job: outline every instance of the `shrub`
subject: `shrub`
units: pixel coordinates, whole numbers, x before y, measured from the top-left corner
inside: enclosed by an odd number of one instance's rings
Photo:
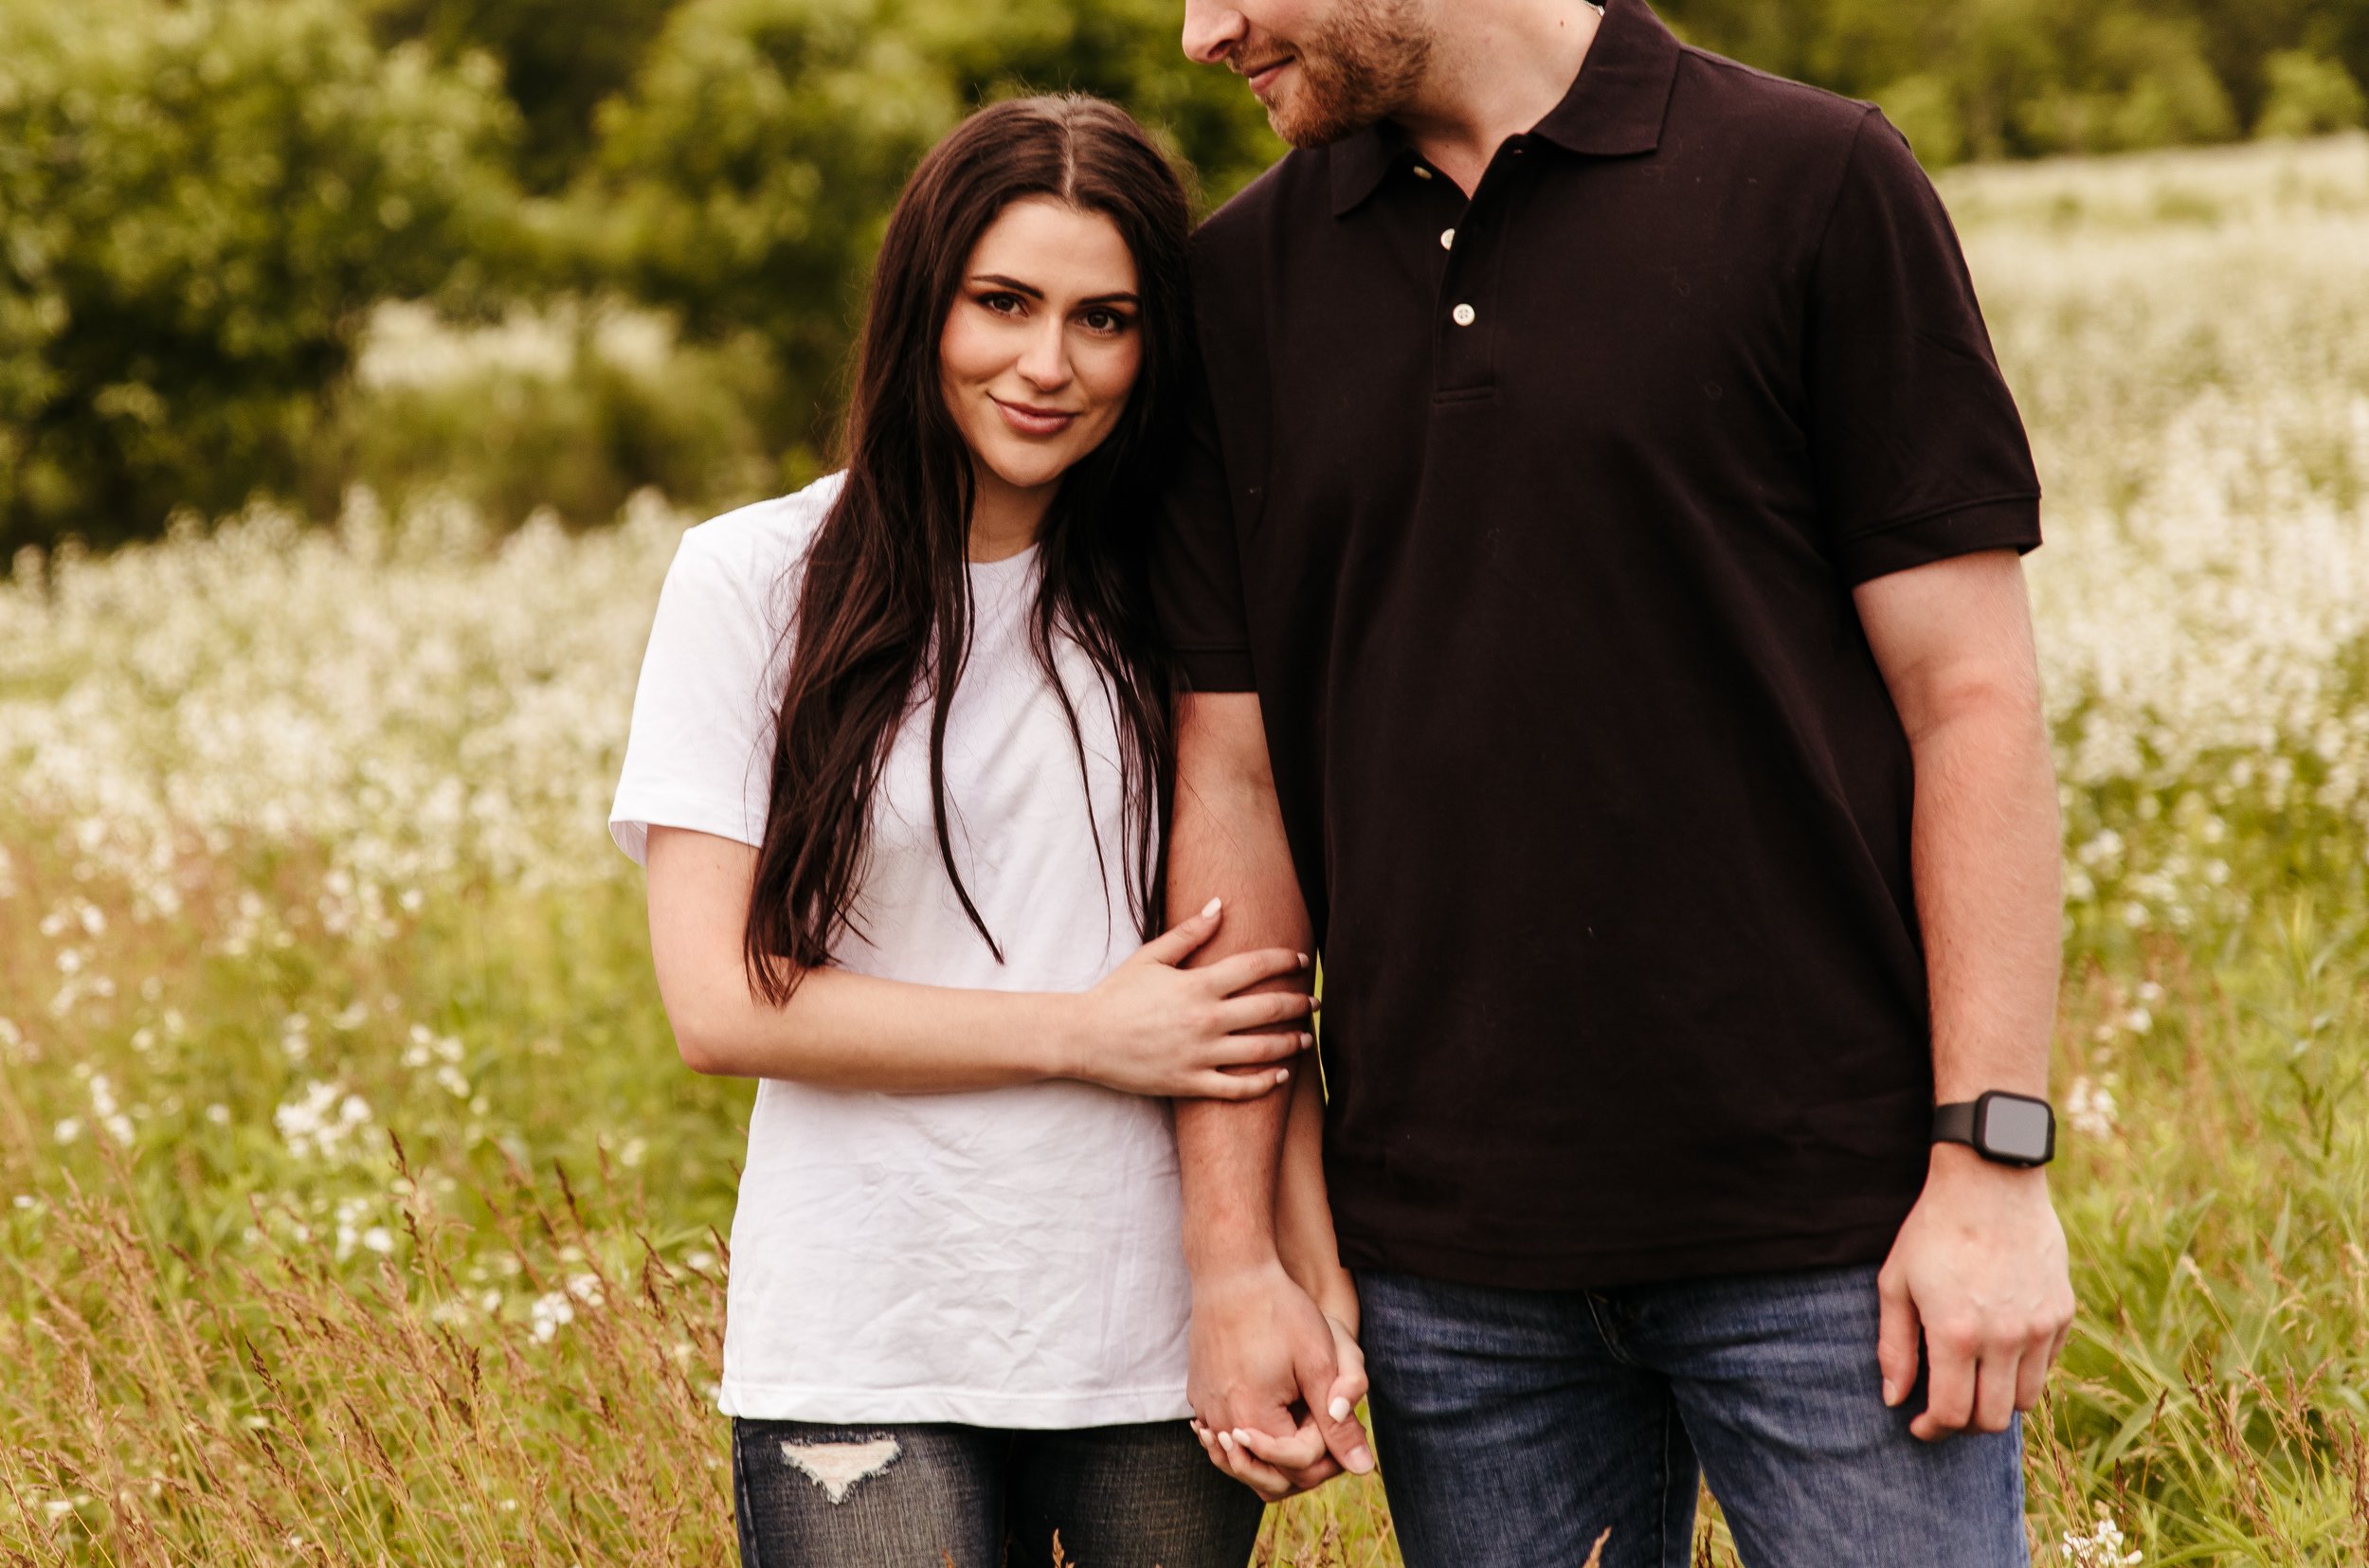
[[[575,225],[590,279],[612,279],[647,300],[678,311],[697,334],[751,327],[772,346],[784,370],[782,425],[806,433],[791,461],[809,467],[829,439],[838,376],[888,210],[923,152],[977,103],[1031,90],[1076,89],[1126,102],[1229,193],[1280,152],[1239,82],[1185,62],[1177,48],[1172,0],[1023,0],[989,7],[938,0],[690,0],[675,11],[631,92],[604,109],[599,166],[576,191]]]
[[[2305,136],[2360,126],[2369,104],[2362,90],[2341,63],[2300,49],[2274,53],[2264,63],[2269,92],[2255,133],[2264,137]]]
[[[784,471],[773,457],[773,440],[752,412],[779,401],[778,376],[766,347],[746,333],[712,345],[679,345],[663,317],[604,307],[588,310],[565,302],[539,313],[514,312],[496,327],[455,328],[416,304],[382,308],[353,374],[333,398],[322,436],[308,455],[302,497],[312,516],[337,515],[347,486],[364,484],[394,509],[436,492],[465,501],[499,528],[513,527],[542,508],[579,527],[610,521],[636,490],[656,489],[684,507],[709,513],[797,485],[813,474]]]
[[[366,306],[380,297],[466,288],[479,258],[499,251],[509,201],[498,155],[513,128],[489,65],[479,58],[446,69],[416,45],[380,53],[352,6],[334,0],[85,0],[71,6],[0,0],[0,550],[78,532],[99,543],[153,531],[176,504],[225,510],[254,488],[286,481],[317,424],[318,395],[344,370]]]

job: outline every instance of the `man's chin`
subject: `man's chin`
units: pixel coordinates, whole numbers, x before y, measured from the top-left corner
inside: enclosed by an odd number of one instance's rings
[[[1330,105],[1308,105],[1303,89],[1265,107],[1271,128],[1282,141],[1296,149],[1311,149],[1335,143],[1365,130],[1383,117],[1379,115],[1362,117],[1341,112]]]

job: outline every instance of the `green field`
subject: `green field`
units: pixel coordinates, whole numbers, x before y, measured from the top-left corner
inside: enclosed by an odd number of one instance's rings
[[[602,831],[643,634],[682,517],[650,496],[610,531],[489,532],[461,506],[425,503],[388,518],[361,496],[321,527],[262,511],[105,557],[20,557],[0,611],[0,1554],[36,1563],[715,1563],[732,1552],[722,1420],[712,1413],[728,1225],[749,1088],[696,1078],[677,1062],[649,975],[637,874]],[[2050,487],[2049,545],[2031,564],[2068,818],[2068,964],[2055,1078],[2067,1150],[2052,1180],[2071,1237],[2081,1322],[2030,1445],[2034,1539],[2043,1562],[2369,1562],[2369,137],[2102,161],[1963,169],[1944,183]],[[1264,1554],[1278,1563],[1395,1562],[1379,1487],[1342,1485],[1274,1512]]]

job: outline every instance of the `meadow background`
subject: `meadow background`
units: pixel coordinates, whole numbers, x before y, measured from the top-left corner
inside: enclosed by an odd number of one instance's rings
[[[918,0],[621,0],[465,6],[430,0],[0,0],[0,536],[15,553],[0,593],[0,1558],[26,1563],[713,1563],[732,1555],[722,1423],[713,1413],[727,1226],[750,1090],[679,1067],[649,979],[639,877],[602,829],[649,611],[679,530],[713,507],[795,482],[823,465],[836,367],[878,217],[906,164],[967,102],[1023,81],[1116,91],[1162,123],[1221,195],[1274,153],[1238,84],[1176,65],[1168,0],[936,7]],[[1672,9],[1694,35],[1888,102],[1942,176],[2049,487],[2048,546],[2030,561],[2067,820],[2068,971],[2056,1050],[2064,1155],[2053,1175],[2083,1307],[2062,1373],[2029,1432],[2034,1539],[2044,1563],[2369,1563],[2369,138],[2358,133],[2369,7],[1703,1]],[[1379,1487],[1346,1483],[1272,1512],[1261,1559],[1289,1565],[1395,1563]],[[1701,1559],[1732,1560],[1714,1516]]]

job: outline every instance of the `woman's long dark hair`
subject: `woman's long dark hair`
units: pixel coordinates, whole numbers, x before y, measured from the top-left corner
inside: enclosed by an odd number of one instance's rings
[[[748,911],[744,951],[752,984],[775,1005],[787,1000],[805,971],[828,964],[834,938],[857,925],[872,797],[893,738],[919,694],[931,699],[930,766],[938,848],[966,913],[1000,963],[1004,955],[955,865],[946,793],[944,749],[950,705],[968,651],[971,616],[967,551],[974,460],[940,387],[939,340],[975,243],[1007,206],[1042,195],[1109,218],[1137,264],[1142,358],[1137,381],[1110,438],[1067,472],[1038,536],[1042,578],[1031,628],[1035,656],[1066,711],[1082,777],[1087,757],[1076,708],[1053,663],[1057,641],[1068,639],[1088,656],[1119,730],[1123,844],[1106,847],[1093,823],[1098,855],[1125,854],[1125,882],[1138,933],[1148,936],[1159,915],[1171,747],[1168,677],[1149,622],[1148,536],[1184,407],[1191,333],[1186,269],[1187,201],[1175,171],[1126,112],[1095,99],[1067,95],[1005,101],[976,112],[926,156],[898,200],[878,258],[845,429],[845,478],[806,555],[770,773],[770,809]]]

